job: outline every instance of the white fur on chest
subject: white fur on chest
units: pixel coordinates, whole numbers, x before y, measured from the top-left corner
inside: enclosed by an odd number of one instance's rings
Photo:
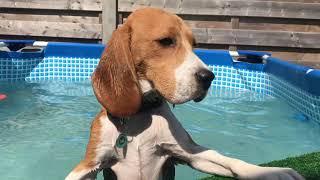
[[[112,150],[115,155],[117,155],[117,158],[124,160],[124,159],[138,157],[141,152],[145,155],[145,153],[150,154],[154,153],[156,150],[157,142],[159,141],[158,134],[163,134],[161,129],[163,121],[161,117],[152,115],[150,120],[149,124],[145,125],[145,128],[136,131],[132,129],[138,128],[137,123],[139,117],[134,117],[135,119],[131,121],[130,119],[126,120],[129,122],[125,122],[121,128],[121,131],[118,130],[113,123],[109,120],[107,116],[102,116],[99,120],[101,124],[101,141],[98,145],[97,149],[98,159],[100,159],[105,155],[102,155],[106,152],[111,153],[108,151]],[[117,139],[121,133],[126,134],[128,141],[127,147],[123,148],[117,148],[116,143]],[[127,131],[127,129],[131,129],[131,130]],[[145,119],[142,120],[146,121]]]
[[[102,153],[105,149],[109,150],[113,148],[113,153],[117,159],[117,163],[111,167],[116,174],[119,180],[124,179],[128,177],[132,177],[132,179],[158,179],[163,164],[168,157],[167,155],[163,155],[159,152],[158,143],[160,141],[163,141],[159,139],[159,134],[163,136],[163,128],[166,120],[162,116],[152,115],[150,120],[150,124],[147,124],[145,129],[141,130],[141,133],[133,135],[127,135],[128,143],[126,147],[122,148],[116,148],[116,140],[120,133],[110,120],[105,117],[99,119],[103,124],[102,128],[104,128],[103,133],[100,133],[103,137],[100,147],[101,152],[100,157],[104,156]],[[132,122],[128,122],[124,125],[123,129],[130,128],[136,128],[135,121],[140,120],[135,118]],[[127,172],[122,178],[123,172]],[[130,169],[129,173],[128,169]]]

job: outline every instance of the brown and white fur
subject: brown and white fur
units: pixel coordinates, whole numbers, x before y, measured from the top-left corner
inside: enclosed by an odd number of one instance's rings
[[[167,159],[173,157],[184,162],[193,168],[206,173],[234,177],[241,179],[296,180],[303,180],[301,176],[293,170],[288,168],[261,167],[221,155],[217,152],[201,146],[195,143],[170,110],[168,104],[164,103],[159,107],[146,111],[140,110],[142,99],[142,94],[152,89],[156,89],[166,101],[172,104],[180,104],[191,100],[200,101],[205,97],[209,86],[204,84],[197,73],[204,70],[207,76],[211,76],[207,66],[192,52],[194,39],[191,31],[181,19],[177,16],[158,9],[146,8],[134,12],[130,15],[125,23],[114,32],[110,41],[92,78],[93,86],[96,97],[103,107],[101,111],[94,120],[91,127],[91,134],[84,159],[74,168],[66,178],[68,180],[95,179],[98,172],[106,168],[111,168],[119,180],[152,180],[161,179],[161,169]],[[126,133],[130,142],[123,148],[117,148],[115,144],[120,133]],[[116,123],[107,117],[107,112],[117,117],[127,117],[122,129],[117,128]],[[211,82],[214,77],[205,77],[207,81]]]

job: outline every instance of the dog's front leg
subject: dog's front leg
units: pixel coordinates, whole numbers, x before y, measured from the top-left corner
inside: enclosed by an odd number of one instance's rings
[[[68,180],[92,180],[96,179],[97,173],[99,173],[102,169],[111,167],[116,161],[114,149],[115,140],[118,134],[115,126],[108,120],[105,112],[101,112],[92,123],[90,134],[89,142],[87,146],[85,157],[69,174],[65,179]]]
[[[263,167],[262,167],[247,163],[238,159],[230,158],[222,155],[212,150],[209,150],[198,145],[193,153],[188,155],[190,163],[189,162],[190,166],[200,171],[212,174],[216,174],[234,177],[240,179],[248,179],[271,180],[302,180],[305,179],[293,170],[289,168]],[[227,174],[230,172],[232,174]]]
[[[206,173],[213,174],[222,175],[220,176],[236,177],[236,175],[232,170],[232,169],[225,165],[227,160],[221,157],[223,156],[214,151],[208,150],[204,151],[206,152],[201,152],[202,150],[201,146],[194,147],[194,149],[189,149],[190,147],[186,150],[179,145],[180,144],[163,143],[159,146],[164,149],[164,151],[168,153],[169,155],[174,157],[186,163],[193,168]]]
[[[86,162],[86,160],[82,160],[69,174],[65,179],[66,180],[95,180],[97,176],[97,175],[103,168],[107,168],[112,166],[113,162],[112,160],[108,162],[98,163]]]
[[[98,172],[100,171],[99,168],[100,164],[92,165],[84,160],[83,160],[71,171],[65,179],[66,180],[95,180]]]
[[[239,179],[262,180],[303,180],[304,178],[292,169],[288,168],[266,167],[262,167],[247,163],[243,161],[236,159],[227,157],[222,155],[217,152],[192,143],[190,143],[187,148],[183,148],[178,144],[162,144],[161,146],[168,152],[173,156],[180,159],[184,161],[193,168],[206,173],[219,175],[224,176],[234,177]]]
[[[270,180],[303,180],[304,178],[292,169],[288,168],[262,167],[247,163],[243,161],[236,159],[227,157],[222,155],[217,152],[201,146],[196,144],[178,121],[174,118],[172,118],[167,127],[168,131],[164,131],[162,138],[162,142],[158,145],[170,156],[175,157],[185,162],[193,168],[206,173],[219,175],[233,177],[240,179],[247,179]]]

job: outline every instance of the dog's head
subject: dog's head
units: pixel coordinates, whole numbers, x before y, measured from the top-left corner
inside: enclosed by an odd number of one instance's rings
[[[94,91],[99,102],[112,114],[119,117],[132,115],[138,111],[141,105],[142,98],[142,94],[151,89],[155,89],[169,102],[175,104],[180,104],[192,100],[197,102],[202,100],[206,95],[214,75],[208,68],[193,52],[193,46],[195,42],[192,32],[183,21],[182,19],[177,16],[158,9],[150,8],[138,10],[131,14],[123,25],[113,32],[112,36],[92,77]]]

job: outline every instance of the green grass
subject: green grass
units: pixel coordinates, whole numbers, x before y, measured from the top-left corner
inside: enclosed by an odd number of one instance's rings
[[[291,157],[283,160],[273,161],[269,163],[263,164],[261,164],[261,166],[280,167],[289,167],[297,171],[298,172],[308,180],[319,180],[320,178],[320,152],[314,152],[316,153],[312,153],[303,155],[296,157]],[[200,180],[229,180],[234,178],[229,178],[217,176],[210,176],[212,177],[207,177]]]

